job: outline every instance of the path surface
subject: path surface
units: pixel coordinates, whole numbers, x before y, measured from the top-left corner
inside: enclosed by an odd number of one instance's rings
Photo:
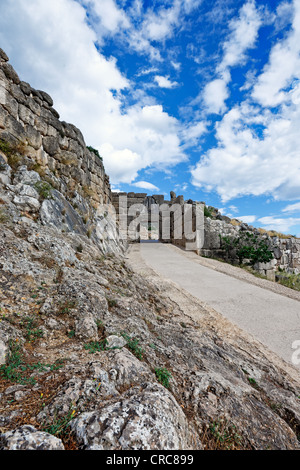
[[[195,253],[185,252],[171,245],[156,243],[143,243],[139,245],[140,254],[146,265],[165,278],[170,280],[221,314],[258,340],[286,361],[291,363],[294,350],[291,345],[300,338],[300,303],[297,299],[298,292],[293,298],[288,297],[290,289],[285,288],[279,289],[280,293],[274,292],[278,286],[273,283],[259,279],[239,268],[227,266],[229,274],[225,274],[226,266],[221,262],[218,271],[215,263],[210,265],[208,260],[198,257]]]

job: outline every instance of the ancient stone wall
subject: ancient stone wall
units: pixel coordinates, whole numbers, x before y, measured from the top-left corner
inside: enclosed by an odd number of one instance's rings
[[[274,259],[267,263],[258,263],[254,266],[255,270],[273,280],[277,269],[298,274],[300,270],[300,239],[292,237],[272,236],[246,224],[222,216],[218,211],[212,208],[212,217],[200,217],[205,203],[196,202],[191,200],[185,201],[183,197],[171,192],[170,200],[164,200],[164,195],[155,195],[149,196],[145,193],[112,193],[112,201],[118,217],[124,216],[124,230],[133,241],[132,227],[138,232],[137,240],[151,238],[151,232],[146,228],[150,224],[152,213],[150,213],[151,204],[158,206],[156,219],[158,227],[158,239],[163,242],[173,244],[181,248],[194,251],[203,256],[224,259],[224,251],[221,241],[223,237],[236,238],[242,230],[253,233],[266,243],[274,255]],[[191,211],[191,217],[187,219],[192,221],[190,233],[195,234],[195,238],[188,237],[184,218],[187,211]],[[133,221],[139,217],[140,212],[143,212],[142,223],[133,225]],[[238,259],[230,258],[226,261],[238,262]],[[124,205],[119,205],[123,197]]]
[[[88,196],[94,206],[101,204],[108,204],[111,200],[111,191],[108,177],[105,172],[101,158],[87,148],[81,131],[71,124],[61,121],[58,113],[53,106],[53,100],[46,92],[33,89],[28,83],[21,81],[14,69],[9,63],[6,54],[0,48],[0,139],[4,142],[18,147],[25,159],[26,164],[31,163],[31,168],[45,176],[55,188],[65,195],[69,192],[76,189],[82,196]]]
[[[183,248],[198,251],[195,245],[197,229],[196,222],[196,211],[199,204],[191,201],[186,205],[183,196],[177,196],[172,191],[170,200],[165,200],[163,195],[157,195],[147,196],[147,193],[132,193],[112,193],[112,203],[116,211],[117,217],[123,230],[124,236],[128,236],[129,240],[135,241],[155,239],[165,243],[170,243]],[[187,235],[186,229],[189,224],[185,223],[187,219],[190,221],[189,230],[192,234]]]
[[[227,222],[226,220],[205,217],[204,244],[201,252],[202,256],[222,258],[224,254],[221,244],[221,237],[237,237],[241,231],[248,231],[256,235],[267,244],[270,250],[274,255],[274,259],[267,263],[257,263],[254,268],[261,274],[265,275],[271,279],[274,278],[276,270],[281,269],[290,273],[298,274],[300,271],[300,239],[292,237],[283,238],[283,236],[271,236],[267,233],[246,224],[240,223],[236,221]]]

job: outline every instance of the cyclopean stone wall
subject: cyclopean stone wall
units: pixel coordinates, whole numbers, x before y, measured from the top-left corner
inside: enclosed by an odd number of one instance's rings
[[[245,231],[250,232],[256,235],[267,244],[269,248],[273,253],[274,259],[267,263],[258,263],[254,266],[255,270],[271,279],[274,279],[276,270],[281,269],[290,273],[300,274],[300,239],[293,237],[288,237],[284,238],[283,235],[275,235],[273,236],[268,233],[249,225],[235,219],[231,220],[227,217],[223,217],[216,211],[213,217],[205,217],[204,242],[201,252],[202,256],[222,258],[225,256],[221,246],[221,237],[237,237],[239,233]],[[237,262],[237,260],[232,259],[233,262]]]
[[[31,163],[33,169],[37,170],[49,179],[52,185],[64,195],[75,190],[84,196],[88,196],[93,204],[108,204],[111,200],[111,193],[109,178],[106,174],[102,161],[96,154],[88,150],[81,131],[73,125],[60,120],[60,116],[53,106],[53,100],[46,92],[34,89],[28,83],[21,81],[13,67],[9,64],[9,60],[4,51],[0,49],[0,139],[13,145],[18,145],[22,150],[26,164]]]
[[[117,218],[120,223],[120,227],[123,231],[125,238],[127,235],[130,241],[151,240],[159,240],[165,243],[172,243],[180,247],[188,249],[196,249],[194,245],[190,246],[189,243],[195,241],[196,235],[196,212],[198,203],[185,204],[183,196],[177,196],[172,191],[170,200],[165,200],[163,195],[156,195],[148,196],[147,193],[126,193],[112,193],[112,203],[116,211]],[[190,218],[191,222],[189,227],[193,234],[188,239],[184,229],[184,224],[185,210],[190,210]]]
[[[267,263],[258,263],[254,266],[255,270],[271,279],[275,279],[275,273],[279,268],[285,271],[298,274],[300,270],[300,239],[292,237],[273,236],[249,225],[221,215],[217,209],[211,208],[212,217],[200,217],[204,206],[204,202],[196,202],[191,200],[185,201],[183,197],[171,192],[170,200],[165,201],[163,195],[155,195],[149,196],[145,193],[112,193],[112,201],[118,217],[125,215],[125,227],[128,231],[129,239],[131,236],[133,227],[138,233],[136,240],[151,238],[151,231],[146,228],[150,223],[151,217],[150,209],[151,205],[157,205],[158,239],[163,242],[173,244],[184,249],[192,250],[203,256],[224,259],[225,253],[221,245],[221,237],[237,237],[241,231],[247,231],[259,236],[259,239],[264,240],[274,255],[274,259]],[[194,240],[186,236],[184,223],[180,224],[184,219],[184,213],[187,209],[192,211],[192,233],[196,234]],[[163,230],[163,220],[166,228],[170,224],[169,237],[164,237]],[[139,217],[143,211],[142,224],[131,225],[133,221]],[[126,202],[120,208],[120,196]],[[226,260],[235,263],[239,259],[231,258]]]

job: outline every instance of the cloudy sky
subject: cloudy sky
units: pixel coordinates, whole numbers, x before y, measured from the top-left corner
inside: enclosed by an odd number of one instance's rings
[[[300,0],[50,0],[0,0],[0,45],[6,52],[22,80],[51,94],[62,119],[74,124],[82,130],[87,144],[97,148],[103,157],[113,188],[124,191],[144,192],[169,195],[171,190],[190,198],[218,207],[226,215],[244,220],[252,225],[300,235]]]

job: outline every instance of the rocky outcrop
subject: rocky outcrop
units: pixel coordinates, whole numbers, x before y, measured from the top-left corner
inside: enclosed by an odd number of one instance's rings
[[[300,449],[297,438],[300,424],[299,377],[296,372],[290,374],[287,367],[233,326],[220,319],[214,320],[214,314],[192,299],[180,298],[170,285],[164,285],[160,279],[149,280],[133,271],[123,256],[116,254],[104,255],[92,238],[74,231],[69,232],[43,224],[39,216],[25,215],[14,199],[15,192],[2,184],[0,188],[2,219],[0,227],[0,288],[1,310],[0,334],[1,354],[0,377],[0,444],[2,449],[108,449],[112,450],[161,449]],[[194,308],[198,318],[190,316]],[[22,182],[17,177],[16,186]]]

